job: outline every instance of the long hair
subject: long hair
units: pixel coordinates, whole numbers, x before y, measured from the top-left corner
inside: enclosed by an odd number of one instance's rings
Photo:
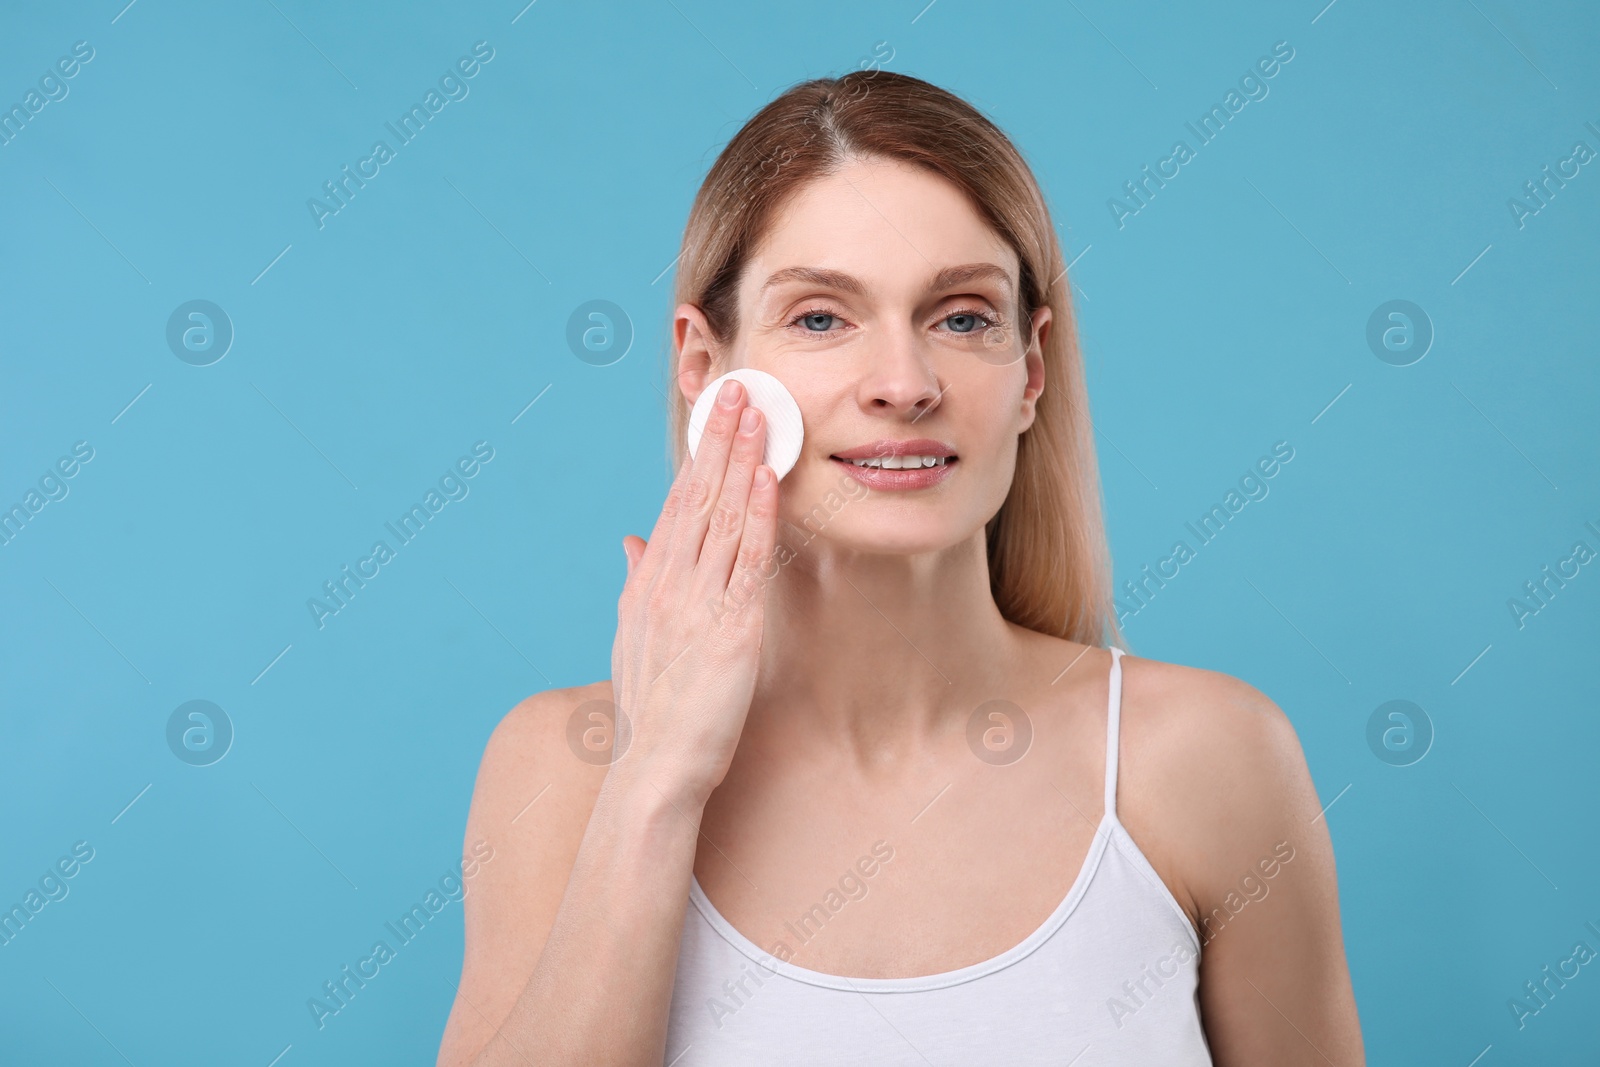
[[[1027,163],[1005,134],[971,105],[937,86],[911,76],[880,70],[857,70],[842,77],[811,79],[793,87],[755,113],[720,153],[698,191],[685,228],[675,280],[674,304],[691,303],[703,311],[715,346],[728,345],[739,333],[737,298],[742,271],[783,203],[808,181],[833,173],[854,158],[883,158],[918,165],[961,189],[992,229],[1014,249],[1020,261],[1019,323],[1026,329],[1033,311],[1048,304],[1053,316],[1042,350],[1046,381],[1033,424],[1020,437],[1015,474],[1007,499],[985,528],[992,593],[1003,618],[1035,631],[1087,644],[1124,643],[1116,621],[1092,427],[1065,263],[1044,197]],[[676,385],[680,357],[675,342],[668,358],[669,442],[674,470],[684,461],[688,406]]]

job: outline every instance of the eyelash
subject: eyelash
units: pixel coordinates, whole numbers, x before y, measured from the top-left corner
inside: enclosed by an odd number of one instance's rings
[[[1003,325],[1002,321],[997,315],[971,307],[955,309],[941,317],[940,323],[952,317],[963,315],[980,319],[984,325],[979,329],[988,329]],[[842,320],[844,317],[828,306],[816,306],[801,312],[788,321],[788,326],[796,326],[801,320],[816,315],[825,315]],[[835,331],[817,331],[803,330],[800,332],[816,337],[823,337]],[[976,329],[965,333],[949,332],[958,337],[974,336],[980,331]]]

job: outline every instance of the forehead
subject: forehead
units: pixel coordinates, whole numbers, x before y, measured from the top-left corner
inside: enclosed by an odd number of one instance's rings
[[[938,175],[902,161],[853,161],[837,172],[812,180],[797,190],[774,217],[773,224],[751,258],[741,285],[745,298],[758,298],[771,275],[796,266],[841,271],[863,280],[880,293],[919,291],[942,271],[957,265],[985,262],[1000,265],[1011,280],[1005,291],[1013,295],[1020,263],[1011,247],[986,223],[962,191]]]

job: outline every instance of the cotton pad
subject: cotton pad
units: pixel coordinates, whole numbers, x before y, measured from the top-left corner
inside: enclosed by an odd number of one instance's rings
[[[687,429],[687,445],[691,458],[695,456],[700,439],[722,386],[728,379],[737,379],[746,389],[748,402],[762,412],[766,420],[766,433],[763,460],[780,480],[793,468],[798,459],[803,441],[801,412],[793,396],[777,378],[766,372],[751,368],[739,368],[718,377],[701,392],[691,412]]]

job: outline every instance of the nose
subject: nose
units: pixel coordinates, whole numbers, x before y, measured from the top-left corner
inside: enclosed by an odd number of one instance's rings
[[[860,380],[858,392],[862,409],[874,413],[890,412],[906,416],[915,421],[939,405],[943,392],[929,359],[919,346],[913,327],[907,326],[892,331],[873,347],[868,357],[869,362]]]

